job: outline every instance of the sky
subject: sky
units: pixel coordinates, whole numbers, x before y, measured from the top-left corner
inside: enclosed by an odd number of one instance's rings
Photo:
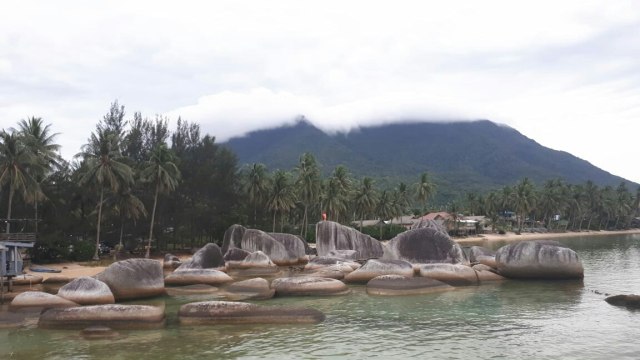
[[[137,111],[150,118],[160,115],[170,118],[173,128],[178,117],[201,124],[202,131],[214,135],[220,142],[253,130],[289,123],[301,115],[325,131],[346,131],[362,126],[405,120],[443,121],[487,119],[510,126],[547,147],[568,152],[610,172],[640,183],[640,1],[491,1],[261,1],[41,1],[2,1],[0,5],[0,128],[9,128],[25,117],[38,116],[51,123],[66,159],[77,153],[114,100],[125,105],[128,119]]]

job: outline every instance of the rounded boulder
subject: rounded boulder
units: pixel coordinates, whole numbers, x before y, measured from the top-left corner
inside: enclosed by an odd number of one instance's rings
[[[399,275],[407,277],[412,277],[414,273],[413,266],[409,262],[401,260],[390,260],[370,259],[363,266],[348,274],[344,277],[346,282],[365,283],[376,277],[383,275]]]
[[[339,280],[328,278],[302,276],[300,277],[295,277],[279,278],[272,281],[271,286],[275,291],[277,296],[318,296],[339,295],[343,295],[350,292],[349,288]]]
[[[179,286],[199,284],[214,285],[218,285],[233,281],[232,277],[221,271],[213,269],[178,269],[167,276],[164,280],[165,284],[171,286]]]
[[[163,327],[165,323],[165,318],[164,309],[152,306],[142,305],[131,305],[109,304],[107,305],[98,305],[78,307],[74,307],[62,309],[50,309],[43,312],[40,316],[38,327],[42,328],[63,329],[83,329],[93,326],[103,326],[115,329],[155,329]]]
[[[58,296],[82,305],[114,304],[115,300],[114,296],[107,284],[94,278],[85,276],[77,278],[60,288],[58,292]]]
[[[555,241],[524,241],[512,244],[501,247],[496,253],[496,263],[499,274],[509,278],[530,279],[581,279],[584,275],[583,265],[578,256],[574,251]]]
[[[460,264],[425,264],[420,267],[420,276],[438,280],[452,286],[465,286],[478,285],[479,280],[475,270],[468,266]]]
[[[426,294],[451,290],[456,288],[437,280],[429,278],[417,277],[407,277],[399,275],[383,275],[372,279],[367,284],[366,290],[368,294],[375,295],[391,296],[406,295],[413,295]]]
[[[116,262],[107,267],[104,271],[96,275],[95,278],[107,284],[115,297],[116,301],[157,296],[164,294],[164,280],[162,263],[160,261],[148,259],[130,259]]]
[[[181,306],[178,313],[180,324],[193,325],[243,324],[311,324],[323,322],[326,316],[318,310],[305,308],[291,307],[262,306],[254,304],[239,302],[217,301],[209,301],[186,304]]]

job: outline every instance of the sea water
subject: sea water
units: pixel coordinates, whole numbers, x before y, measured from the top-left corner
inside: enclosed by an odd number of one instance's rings
[[[335,297],[301,297],[278,298],[258,302],[264,305],[294,305],[314,308],[326,313],[326,321],[316,325],[302,325],[178,326],[177,309],[184,303],[210,299],[211,295],[168,297],[157,300],[166,303],[167,327],[161,330],[135,331],[119,331],[120,337],[107,340],[84,340],[77,331],[37,329],[37,318],[33,318],[26,326],[16,329],[0,329],[0,359],[290,359],[313,358],[383,359],[426,358],[467,359],[640,359],[640,313],[605,303],[605,294],[640,294],[640,235],[586,237],[560,240],[578,253],[585,268],[584,281],[509,281],[488,285],[460,288],[453,291],[429,295],[392,297],[368,296],[363,286],[351,286],[352,294]],[[496,248],[504,244],[494,242],[490,247]]]

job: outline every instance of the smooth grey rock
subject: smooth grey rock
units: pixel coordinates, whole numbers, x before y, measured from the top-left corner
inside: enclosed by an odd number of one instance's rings
[[[358,263],[353,261],[332,257],[319,256],[311,259],[305,266],[306,271],[316,270],[328,267],[329,266],[340,265],[344,264],[350,267],[354,270],[362,266]]]
[[[390,240],[385,249],[384,259],[395,260],[402,260],[414,263],[428,264],[429,263],[436,263],[469,264],[461,247],[450,238],[448,234],[432,229],[434,228],[425,227],[403,232]]]
[[[610,296],[605,299],[606,302],[612,305],[619,306],[623,306],[634,309],[640,308],[640,295],[631,294],[633,295],[618,295]]]
[[[208,243],[196,252],[191,259],[181,264],[176,270],[177,271],[192,269],[210,269],[223,268],[225,264],[220,248],[216,244]]]
[[[168,253],[164,255],[163,267],[165,268],[174,269],[176,268],[182,264],[181,259],[176,256],[172,254]]]
[[[447,234],[447,229],[442,224],[430,219],[421,219],[421,220],[417,222],[412,225],[411,230],[415,229],[426,228],[430,228],[443,233]]]
[[[223,272],[215,269],[186,269],[178,271],[177,270],[167,276],[164,280],[165,284],[169,286],[179,286],[200,284],[213,285],[218,285],[233,281],[233,280],[230,276]]]
[[[343,295],[349,293],[348,287],[342,282],[336,279],[304,276],[296,277],[279,278],[272,281],[271,286],[276,291],[276,295],[281,296],[316,296]]]
[[[240,262],[244,260],[251,252],[243,249],[237,248],[231,248],[224,254],[223,258],[226,264],[228,264],[231,262]]]
[[[157,296],[164,294],[164,277],[162,264],[159,260],[145,259],[130,259],[116,262],[107,267],[104,271],[96,275],[95,278],[107,284],[115,297],[116,301]]]
[[[399,275],[383,275],[374,278],[367,283],[366,290],[368,294],[375,295],[395,296],[400,295],[412,295],[425,294],[444,291],[453,290],[453,287],[443,282],[434,279],[421,277],[407,277]]]
[[[221,250],[224,255],[226,252],[233,248],[240,248],[242,239],[246,230],[245,226],[234,224],[229,227],[225,232],[223,238],[223,242]]]
[[[307,323],[318,323],[324,321],[325,315],[321,312],[314,309],[291,307],[262,306],[254,304],[238,302],[216,301],[209,301],[185,304],[181,306],[178,313],[180,324],[193,325],[240,324],[284,324]]]
[[[495,259],[499,274],[509,278],[534,279],[581,279],[584,275],[584,271],[583,266],[578,256],[574,251],[555,241],[524,241],[504,246],[497,251]]]
[[[341,259],[354,261],[357,260],[358,252],[354,250],[330,250],[326,256],[329,257],[337,258]]]
[[[242,240],[241,248],[252,252],[261,251],[267,255],[275,264],[283,266],[298,264],[299,260],[298,255],[291,250],[286,248],[282,243],[276,240],[270,235],[262,231],[253,229],[246,230]]]
[[[84,329],[91,326],[105,326],[114,329],[155,329],[163,327],[165,323],[165,318],[164,309],[156,307],[143,305],[132,305],[110,304],[67,308],[63,309],[50,309],[43,312],[40,316],[38,327],[43,328],[68,329]]]
[[[302,263],[308,261],[308,258],[305,251],[305,241],[298,236],[290,234],[282,233],[268,233],[272,238],[279,242],[291,253],[298,258],[298,263]]]
[[[435,264],[425,264],[420,267],[420,276],[438,280],[453,286],[464,286],[477,285],[479,284],[479,280],[475,270],[468,266],[460,264],[437,263]]]
[[[316,247],[319,256],[328,256],[329,252],[333,250],[355,250],[357,253],[356,258],[359,260],[367,260],[373,258],[381,258],[384,253],[382,244],[377,240],[352,228],[340,224],[335,222],[327,221],[322,221],[316,224]]]
[[[413,266],[408,262],[401,260],[386,260],[370,259],[361,267],[350,273],[345,276],[345,281],[350,282],[365,283],[376,277],[383,275],[399,275],[407,277],[412,277],[414,273]]]
[[[81,305],[113,304],[115,300],[114,296],[107,284],[94,278],[85,276],[77,278],[60,288],[57,295]]]
[[[255,278],[233,283],[226,287],[225,290],[228,294],[227,298],[234,300],[248,300],[271,299],[275,294],[275,289],[271,288],[269,283],[266,279],[260,278]]]
[[[495,252],[489,249],[482,247],[476,246],[472,246],[469,250],[469,259],[472,264],[477,263],[486,265],[496,269],[497,265],[495,259]]]
[[[39,311],[48,308],[74,307],[79,305],[74,302],[66,299],[59,296],[37,291],[28,291],[19,294],[10,302],[10,309],[15,311],[18,310],[30,309],[34,311]]]

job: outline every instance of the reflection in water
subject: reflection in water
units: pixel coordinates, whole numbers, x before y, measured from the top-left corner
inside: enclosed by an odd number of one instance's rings
[[[15,329],[0,329],[0,358],[39,359],[129,359],[134,358],[181,359],[263,359],[268,358],[289,359],[325,357],[363,359],[375,356],[386,358],[431,357],[446,358],[609,358],[634,357],[640,350],[636,340],[640,332],[636,324],[640,313],[608,305],[595,290],[613,293],[640,293],[640,236],[566,239],[561,241],[576,250],[585,266],[585,281],[509,281],[476,287],[464,287],[453,291],[419,296],[397,297],[367,296],[364,286],[352,286],[353,292],[346,296],[321,298],[311,297],[278,298],[260,302],[264,305],[292,305],[316,308],[327,315],[326,321],[316,325],[274,326],[178,326],[177,313],[179,306],[188,302],[215,299],[217,294],[182,295],[135,302],[164,307],[168,317],[167,329],[147,331],[121,331],[118,338],[106,340],[84,340],[78,331],[37,330],[35,317],[28,319],[23,327]]]

